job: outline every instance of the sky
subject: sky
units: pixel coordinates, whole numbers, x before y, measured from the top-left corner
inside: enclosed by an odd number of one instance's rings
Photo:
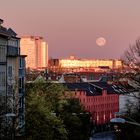
[[[68,58],[71,54],[78,58],[97,59],[118,59],[122,56],[124,51],[128,48],[130,44],[134,44],[136,39],[140,38],[140,0],[1,0],[0,9],[0,18],[4,20],[3,26],[14,29],[13,30],[17,33],[19,37],[26,35],[43,36],[44,40],[48,42],[49,52],[49,57],[54,58]],[[103,46],[98,46],[96,43],[96,39],[99,37],[104,37],[106,40],[106,44]]]

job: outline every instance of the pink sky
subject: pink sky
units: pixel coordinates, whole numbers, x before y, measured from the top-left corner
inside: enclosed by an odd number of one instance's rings
[[[23,1],[17,0],[2,0],[1,3],[0,14],[0,18],[4,20],[4,26],[9,27],[15,30],[18,36],[30,35],[41,36],[48,42],[49,48],[49,57],[58,58],[66,58],[70,55],[74,55],[80,58],[119,58],[123,54],[124,50],[128,48],[129,44],[133,44],[140,35],[140,0],[21,0]],[[96,38],[101,36],[106,38],[107,42],[105,46],[101,47],[96,45]]]

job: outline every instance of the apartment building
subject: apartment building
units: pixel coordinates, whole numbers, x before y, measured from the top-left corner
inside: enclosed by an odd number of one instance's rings
[[[10,28],[8,29],[2,26],[3,21],[4,20],[0,19],[0,108],[1,128],[7,127],[7,128],[11,129],[11,125],[4,122],[5,119],[11,120],[14,119],[14,128],[13,129],[18,132],[15,132],[16,136],[17,134],[21,135],[24,133],[25,125],[25,108],[24,104],[25,100],[24,98],[25,92],[25,65],[25,55],[20,55],[20,50],[19,46],[20,42],[20,38],[18,38],[16,33]],[[1,139],[5,136],[5,135],[1,130],[1,135],[0,133]],[[6,136],[8,137],[8,133],[11,130],[7,130],[7,132]],[[12,121],[13,124],[13,120]]]
[[[110,85],[105,82],[96,82],[92,83],[63,83],[64,87],[66,87],[67,91],[64,91],[69,94],[70,93],[72,94],[74,98],[78,98],[80,102],[91,115],[91,118],[94,124],[98,125],[102,125],[108,123],[112,117],[113,118],[115,116],[114,114],[119,111],[119,96],[113,88],[112,85]]]
[[[121,60],[107,59],[80,59],[73,57],[75,56],[70,56],[70,58],[64,59],[50,59],[49,62],[49,69],[53,71],[70,72],[108,72],[112,70],[118,70],[123,68],[123,62]]]

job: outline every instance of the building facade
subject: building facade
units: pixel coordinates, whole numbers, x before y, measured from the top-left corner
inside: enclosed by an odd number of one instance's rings
[[[125,93],[120,94],[119,99],[119,112],[123,113],[124,114],[131,114],[137,112],[139,107],[139,92],[138,91],[136,92],[132,92],[124,94]]]
[[[115,116],[115,112],[118,112],[119,110],[119,96],[120,95],[116,94],[111,85],[109,85],[105,82],[96,82],[92,83],[66,83],[63,85],[69,89],[65,92],[69,94],[70,93],[74,96],[72,97],[78,98],[80,102],[85,108],[89,113],[90,111],[92,121],[97,125],[102,125],[108,123],[112,117],[113,118]]]
[[[43,69],[47,67],[48,65],[48,46],[47,42],[43,41],[43,38],[38,36],[23,36],[25,37],[21,37],[20,46],[22,56],[23,55],[27,55],[26,60],[26,68],[35,69]]]
[[[123,65],[122,61],[121,60],[105,59],[78,59],[73,56],[69,56],[71,57],[67,59],[53,59],[49,60],[49,66],[50,70],[51,68],[55,70],[56,69],[61,70],[65,72],[72,72],[89,71],[93,71],[97,72],[98,70],[98,72],[109,71],[111,68],[111,70],[122,69]]]
[[[20,54],[20,50],[19,46],[20,42],[20,38],[16,37],[17,34],[11,29],[10,28],[8,29],[2,26],[3,20],[0,20],[0,67],[0,109],[1,107],[0,115],[2,119],[1,121],[4,122],[5,117],[9,116],[8,117],[9,121],[11,118],[14,119],[14,124],[16,128],[18,131],[18,133],[14,132],[17,134],[18,134],[22,135],[24,133],[25,123],[25,109],[24,105],[25,85],[25,57],[27,56],[21,55]],[[24,64],[22,67],[22,87],[20,88],[20,78],[21,69],[19,66],[21,59]],[[0,126],[3,127],[7,126],[9,124],[2,123],[0,124],[4,126]],[[1,137],[4,137],[4,135],[2,131],[1,132]],[[20,108],[22,105],[22,112],[20,112]],[[13,129],[15,130],[15,128],[11,128]],[[8,127],[9,128],[10,130],[10,127]],[[21,101],[22,99],[22,103]]]

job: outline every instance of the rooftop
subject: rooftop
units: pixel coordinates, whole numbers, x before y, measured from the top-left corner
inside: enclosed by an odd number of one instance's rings
[[[100,82],[95,82],[87,83],[89,82],[75,83],[63,83],[64,87],[65,87],[69,90],[74,91],[78,90],[76,91],[86,91],[87,95],[90,96],[100,95],[102,94],[102,90],[107,90],[107,94],[127,94],[133,91],[134,91],[134,87],[133,89],[130,85],[127,85],[125,88],[123,85],[119,84],[109,84],[106,82],[102,82],[98,81]]]

